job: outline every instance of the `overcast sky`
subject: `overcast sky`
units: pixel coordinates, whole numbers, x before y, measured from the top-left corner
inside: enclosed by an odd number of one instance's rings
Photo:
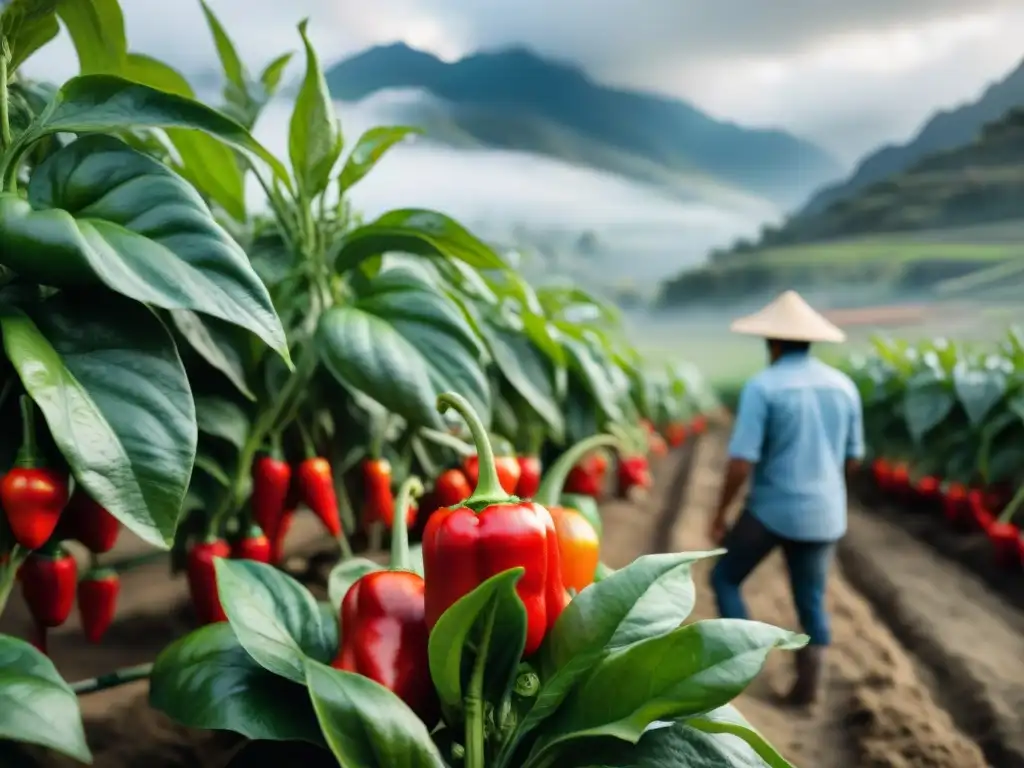
[[[977,95],[986,84],[1002,77],[1024,58],[1024,0],[556,0],[375,0],[371,3],[340,0],[210,0],[253,70],[283,50],[296,48],[295,23],[308,14],[313,40],[328,63],[373,44],[402,40],[450,59],[474,50],[522,43],[546,54],[578,62],[599,80],[663,92],[688,99],[713,115],[749,125],[782,127],[820,142],[847,163],[886,141],[905,140],[937,108],[954,106]],[[197,1],[122,0],[132,49],[155,55],[190,73],[216,67],[215,51],[203,25]],[[70,43],[65,38],[27,65],[30,74],[58,79],[73,74],[76,64]]]

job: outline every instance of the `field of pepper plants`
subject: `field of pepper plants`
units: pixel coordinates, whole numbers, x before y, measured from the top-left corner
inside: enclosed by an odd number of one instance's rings
[[[600,498],[641,493],[652,484],[648,456],[663,454],[702,430],[709,396],[680,367],[643,358],[629,345],[614,307],[571,287],[531,287],[490,247],[439,211],[399,209],[365,222],[346,196],[413,127],[379,127],[353,140],[343,134],[303,21],[295,39],[304,63],[285,158],[272,156],[250,133],[293,55],[262,62],[254,77],[210,8],[203,5],[227,81],[219,104],[203,104],[174,68],[130,47],[118,0],[10,0],[0,16],[0,331],[2,335],[0,529],[0,607],[24,600],[35,627],[30,637],[0,636],[0,755],[23,755],[19,743],[92,762],[78,697],[131,680],[149,679],[151,706],[191,728],[232,732],[252,740],[307,743],[345,767],[784,766],[789,765],[729,704],[757,674],[770,650],[798,648],[806,638],[762,623],[712,620],[683,624],[694,602],[690,565],[714,552],[644,556],[616,572],[600,564]],[[169,578],[186,578],[198,629],[169,643],[154,662],[69,684],[47,655],[47,636],[77,609],[86,642],[100,643],[116,618],[121,575],[138,563],[110,559],[125,528],[170,560]],[[325,602],[281,569],[281,545],[295,515],[315,515],[338,554]],[[18,69],[29,56],[44,56],[61,23],[71,35],[82,73],[59,86],[22,79]],[[264,199],[245,199],[248,175],[257,178]]]
[[[1024,338],[1013,328],[998,343],[965,345],[943,338],[916,345],[897,340],[876,339],[870,353],[853,357],[848,368],[861,392],[864,404],[865,434],[871,456],[867,468],[877,489],[893,500],[931,514],[958,533],[986,536],[991,545],[990,556],[1000,567],[1019,570],[1024,562],[1024,540],[1014,518],[1024,498]]]

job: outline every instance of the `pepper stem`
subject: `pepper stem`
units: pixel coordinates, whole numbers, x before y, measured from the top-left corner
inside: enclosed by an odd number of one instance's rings
[[[390,561],[390,569],[404,571],[410,570],[409,539],[406,511],[411,501],[424,493],[424,486],[418,477],[410,476],[400,485],[394,504]]]
[[[16,460],[16,466],[30,468],[39,466],[37,439],[35,423],[34,401],[27,395],[22,395],[19,400],[22,424],[22,444],[18,452]]]
[[[543,476],[541,483],[534,497],[535,502],[545,507],[558,505],[565,483],[572,468],[582,460],[587,454],[600,447],[618,447],[621,451],[622,443],[619,437],[609,434],[599,434],[585,439],[575,444],[568,449],[557,459]]]
[[[1011,500],[998,517],[997,522],[1001,524],[1007,524],[1011,522],[1016,512],[1024,501],[1024,484],[1017,491]]]
[[[465,730],[465,768],[485,768],[485,745],[483,697],[484,673],[496,616],[497,602],[492,602],[474,663],[464,705],[466,719]]]
[[[437,401],[437,409],[442,414],[451,409],[456,410],[466,422],[477,450],[478,462],[478,477],[476,487],[471,497],[464,502],[465,506],[472,508],[476,506],[505,502],[514,498],[505,493],[500,484],[495,464],[494,452],[487,432],[482,422],[468,401],[458,394],[449,392],[439,395]]]
[[[148,678],[152,672],[153,666],[152,662],[114,671],[97,677],[75,682],[70,684],[71,690],[78,695],[84,695],[105,690],[136,681]]]

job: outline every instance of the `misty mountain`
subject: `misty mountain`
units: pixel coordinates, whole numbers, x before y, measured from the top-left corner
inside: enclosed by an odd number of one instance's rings
[[[797,216],[813,216],[840,200],[848,199],[875,183],[905,171],[928,156],[969,144],[977,138],[985,125],[1001,118],[1014,107],[1024,105],[1024,61],[1018,67],[1004,78],[988,87],[978,99],[955,109],[939,111],[930,118],[918,134],[907,144],[885,146],[864,158],[850,177],[843,182],[826,187],[813,196]]]
[[[727,185],[768,199],[787,207],[804,199],[815,188],[842,172],[838,162],[820,147],[780,130],[754,129],[716,120],[685,102],[657,95],[603,86],[574,66],[545,59],[523,48],[477,53],[450,64],[401,43],[372,48],[331,67],[325,75],[334,98],[354,102],[381,91],[417,89],[436,97],[431,109],[412,111],[402,117],[426,128],[430,139],[454,146],[485,147],[528,151],[652,183],[684,196],[695,180]]]

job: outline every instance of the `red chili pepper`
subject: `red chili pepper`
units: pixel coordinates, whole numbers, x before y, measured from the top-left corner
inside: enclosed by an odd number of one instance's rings
[[[400,516],[395,522],[391,548],[391,570],[368,573],[353,584],[343,598],[340,615],[341,643],[333,667],[363,675],[394,691],[429,727],[436,723],[439,712],[437,696],[429,671],[428,648],[429,631],[425,619],[425,583],[422,577],[407,570],[409,563],[407,527]],[[410,478],[399,488],[398,499],[400,505],[410,506],[412,492],[421,493],[423,489],[417,478]]]
[[[463,471],[459,469],[449,469],[442,472],[437,478],[434,485],[434,496],[435,508],[456,506],[472,496],[473,490],[468,479]]]
[[[271,557],[270,562],[276,565],[281,563],[284,558],[284,545],[288,534],[294,521],[295,513],[295,509],[293,508],[285,511],[281,518],[276,532],[274,536],[271,540]]]
[[[31,553],[21,567],[20,580],[23,597],[37,626],[42,629],[58,627],[66,621],[70,614],[74,604],[77,575],[77,565],[75,559],[68,554],[59,543]]]
[[[533,499],[540,485],[542,468],[539,457],[533,456],[519,456],[517,460],[520,470],[519,478],[513,492],[517,497],[525,499]]]
[[[257,458],[252,467],[252,478],[253,484],[250,504],[253,521],[261,527],[268,537],[273,538],[286,507],[286,501],[292,486],[292,469],[286,461],[268,455]]]
[[[500,487],[508,494],[515,493],[519,480],[521,471],[517,458],[513,456],[501,456],[494,459],[495,467]],[[476,487],[479,481],[479,456],[471,456],[464,459],[463,470],[472,486]]]
[[[217,584],[214,559],[230,557],[230,548],[226,541],[219,539],[211,539],[206,541],[193,544],[188,554],[187,567],[188,582],[192,601],[199,622],[204,625],[228,620],[220,602]]]
[[[331,535],[337,538],[342,534],[338,505],[330,462],[323,458],[317,457],[306,459],[299,464],[298,471],[299,491],[303,501],[323,523]]]
[[[89,496],[82,488],[78,487],[69,502],[64,517],[71,538],[78,540],[92,552],[98,554],[109,552],[116,545],[121,529],[120,521]]]
[[[232,547],[231,558],[236,559],[245,559],[265,563],[269,563],[271,559],[271,542],[258,525],[252,524],[244,537],[236,540]]]
[[[542,506],[532,502],[521,502],[503,493],[487,433],[471,405],[460,396],[448,392],[438,398],[438,410],[455,409],[463,416],[470,428],[479,456],[479,476],[474,494],[459,507],[438,509],[428,520],[423,536],[427,625],[431,630],[445,610],[488,578],[511,568],[523,567],[526,572],[515,587],[526,608],[528,623],[525,652],[528,656],[536,651],[566,605],[566,593],[562,580],[557,539],[551,514]]]
[[[617,476],[617,497],[626,499],[634,489],[649,489],[653,483],[647,458],[639,455],[623,456],[618,463]]]
[[[362,463],[364,497],[363,510],[363,518],[366,524],[381,522],[389,529],[393,527],[395,504],[395,499],[391,489],[392,479],[392,467],[386,459],[368,459]],[[409,504],[406,510],[406,524],[411,527],[415,522],[417,510],[415,505]]]
[[[686,441],[686,425],[681,422],[673,422],[666,428],[666,437],[669,444],[672,448],[680,447]]]
[[[86,574],[79,583],[77,593],[79,611],[83,632],[90,643],[99,643],[113,621],[120,588],[120,580],[117,572],[111,569],[100,569]]]

